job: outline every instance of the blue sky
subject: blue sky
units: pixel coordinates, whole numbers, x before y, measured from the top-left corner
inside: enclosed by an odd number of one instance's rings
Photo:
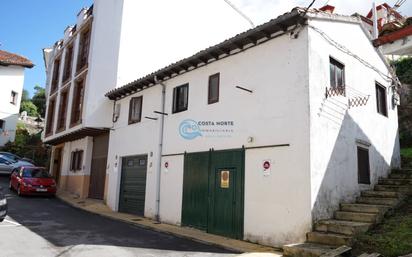
[[[0,20],[0,49],[22,55],[30,59],[36,65],[34,68],[26,70],[24,88],[28,90],[32,96],[33,89],[36,84],[44,87],[45,81],[45,71],[42,53],[42,49],[52,45],[59,39],[63,37],[64,29],[69,25],[75,23],[76,19],[76,15],[80,9],[91,5],[92,0],[11,0],[7,1],[1,1],[0,6],[2,12]]]
[[[3,0],[0,5],[2,12],[0,20],[0,49],[23,55],[33,61],[36,66],[34,68],[26,70],[25,82],[24,87],[32,96],[34,85],[44,86],[45,82],[45,72],[42,54],[42,49],[46,47],[52,46],[55,42],[63,37],[64,29],[76,21],[76,15],[82,7],[86,7],[92,4],[93,0]],[[243,10],[257,25],[285,12],[289,11],[295,6],[306,6],[311,0],[233,0],[231,1]],[[350,14],[357,12],[366,15],[372,5],[372,0],[324,0],[322,1],[317,1],[314,7],[319,7],[327,2],[337,7],[336,12],[343,14]],[[412,16],[412,1],[408,1],[399,10],[403,15]],[[397,0],[386,0],[390,4],[394,4]],[[375,1],[379,4],[385,1]]]

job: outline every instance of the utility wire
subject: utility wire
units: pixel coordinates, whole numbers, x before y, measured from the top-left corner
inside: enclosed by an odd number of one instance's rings
[[[392,77],[387,75],[366,61],[357,55],[353,53],[348,49],[334,40],[324,32],[321,30],[311,25],[309,25],[309,27],[318,33],[330,44],[339,50],[354,58],[360,62],[362,64],[368,68],[373,70],[379,74],[382,78],[388,81],[397,83],[397,81],[393,78]]]
[[[249,22],[252,28],[255,28],[256,26],[251,19],[238,8],[231,2],[228,0],[224,0],[226,3],[240,15]]]

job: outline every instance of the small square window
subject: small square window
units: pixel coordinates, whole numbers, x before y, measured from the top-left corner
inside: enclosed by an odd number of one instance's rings
[[[387,107],[386,88],[378,83],[376,83],[376,96],[377,108],[377,112],[387,117],[388,114]]]
[[[345,87],[345,82],[344,65],[336,60],[332,58],[330,58],[330,86],[333,88]]]
[[[186,111],[188,108],[188,96],[189,84],[187,84],[174,88],[173,95],[173,107],[172,112],[175,113]]]
[[[142,101],[143,97],[141,96],[139,97],[135,97],[131,98],[129,108],[129,124],[137,123],[141,121],[142,111]]]
[[[18,93],[14,91],[11,91],[11,95],[10,102],[12,104],[17,105],[18,97]]]
[[[212,104],[218,102],[219,100],[219,94],[220,78],[220,74],[218,73],[213,75],[212,74],[209,78],[208,95],[208,104]]]
[[[71,154],[70,170],[73,171],[78,171],[82,170],[83,152],[83,150],[76,150],[78,151],[73,151]]]

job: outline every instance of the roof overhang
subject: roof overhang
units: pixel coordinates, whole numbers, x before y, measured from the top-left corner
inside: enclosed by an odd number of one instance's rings
[[[257,27],[237,35],[221,43],[203,50],[192,56],[172,64],[164,68],[107,93],[105,96],[112,100],[117,100],[152,86],[156,85],[158,80],[163,81],[181,74],[203,66],[210,63],[227,57],[249,48],[263,43],[280,35],[288,31],[288,28],[297,24],[303,24],[307,19],[304,10],[300,8],[296,8],[289,12],[284,14],[272,20]]]
[[[412,55],[412,24],[401,29],[380,37],[374,41],[375,47],[382,46],[382,50],[384,54],[391,55]]]
[[[75,141],[76,140],[81,139],[88,136],[93,137],[108,133],[109,133],[110,129],[111,128],[98,128],[84,127],[64,135],[49,139],[44,139],[44,144],[53,145],[58,145],[65,142]]]

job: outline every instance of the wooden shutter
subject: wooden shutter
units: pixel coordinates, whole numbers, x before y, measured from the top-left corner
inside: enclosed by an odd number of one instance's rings
[[[369,154],[369,150],[365,148],[361,147],[357,147],[358,165],[358,183],[363,184],[370,184],[370,173]]]

